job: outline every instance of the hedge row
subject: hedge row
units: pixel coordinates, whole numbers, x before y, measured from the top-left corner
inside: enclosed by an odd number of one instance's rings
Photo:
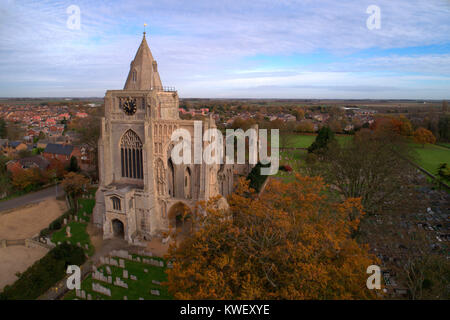
[[[73,211],[74,210],[69,209],[69,210],[49,224],[49,227],[42,230],[41,229],[40,236],[41,237],[45,237],[51,234],[52,231],[55,231],[60,229],[62,228],[64,219],[69,219],[70,215],[72,215]]]
[[[50,289],[54,284],[63,279],[66,274],[67,265],[76,265],[81,266],[86,260],[83,249],[71,244],[64,243],[54,248],[20,275],[18,280],[13,284],[5,287],[3,292],[0,295],[0,300],[29,300],[36,299]]]

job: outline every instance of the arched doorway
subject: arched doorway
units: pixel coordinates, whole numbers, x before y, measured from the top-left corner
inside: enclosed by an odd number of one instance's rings
[[[192,211],[187,205],[182,202],[178,202],[172,206],[169,211],[168,216],[170,225],[173,230],[183,235],[187,234],[191,231],[192,223]]]
[[[112,221],[112,227],[113,235],[116,237],[124,238],[124,225],[121,220],[115,219],[113,220]]]

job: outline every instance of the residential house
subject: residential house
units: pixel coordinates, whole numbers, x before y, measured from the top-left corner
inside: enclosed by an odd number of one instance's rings
[[[74,145],[49,143],[44,150],[42,154],[47,160],[52,161],[57,160],[64,164],[64,165],[68,165],[72,156],[74,156],[80,163],[81,154],[79,148],[72,146]]]
[[[38,155],[34,156],[15,160],[11,160],[6,163],[7,170],[13,173],[21,169],[35,168],[39,168],[41,171],[45,171],[49,166],[49,161],[43,157]]]
[[[24,143],[19,141],[11,141],[13,142],[8,142],[2,149],[2,153],[6,156],[10,158],[13,158],[19,152],[23,150],[27,150],[28,146]]]

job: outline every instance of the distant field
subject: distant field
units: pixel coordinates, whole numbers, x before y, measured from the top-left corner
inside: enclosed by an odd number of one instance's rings
[[[437,167],[442,163],[446,163],[450,166],[450,149],[442,146],[428,144],[424,146],[416,144],[412,144],[413,148],[416,153],[417,157],[417,161],[419,165],[431,173],[436,175]]]
[[[280,147],[297,148],[307,148],[315,141],[316,137],[316,135],[289,134],[283,137],[280,137]],[[350,140],[354,136],[348,135],[337,135],[336,137],[338,141],[342,143],[343,142]]]
[[[436,174],[437,167],[442,163],[446,163],[450,166],[450,143],[441,143],[441,145],[434,145],[428,144],[424,146],[412,143],[411,145],[416,154],[417,163],[432,174]],[[317,135],[311,135],[291,134],[280,138],[280,147],[295,148],[308,148],[314,141]],[[299,159],[301,164],[305,159],[307,151],[300,150],[296,151],[286,151],[280,152],[281,158],[280,164],[290,164],[296,172],[299,165],[298,161]],[[336,137],[340,143],[351,140],[352,136],[348,135],[338,135]],[[280,173],[278,174],[285,177],[286,173]]]

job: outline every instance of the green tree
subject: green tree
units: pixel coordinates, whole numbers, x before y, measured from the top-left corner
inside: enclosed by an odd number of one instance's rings
[[[450,115],[446,115],[444,116],[439,118],[438,125],[438,132],[439,140],[442,141],[446,141],[444,142],[450,141]]]
[[[315,140],[308,149],[308,152],[311,153],[316,152],[321,153],[325,151],[330,143],[335,140],[335,137],[333,131],[327,126],[323,126],[319,131],[317,136]]]
[[[0,138],[6,138],[7,134],[7,126],[5,120],[2,118],[0,118]]]
[[[447,163],[441,163],[438,167],[437,173],[439,178],[444,181],[449,182],[450,180],[450,168]]]
[[[68,167],[67,166],[67,171],[72,172],[79,172],[80,170],[80,169],[78,165],[77,158],[73,156],[70,159],[70,163]]]

